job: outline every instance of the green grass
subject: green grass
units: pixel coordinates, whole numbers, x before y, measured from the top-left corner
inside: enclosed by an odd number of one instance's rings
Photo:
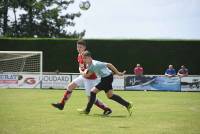
[[[60,111],[50,106],[51,102],[57,102],[62,97],[64,90],[45,90],[15,89],[0,89],[0,134],[200,134],[200,93],[188,92],[153,92],[131,91],[114,91],[118,94],[134,103],[135,109],[132,117],[129,117],[125,108],[114,102],[106,98],[103,92],[102,92],[97,96],[112,108],[113,114],[108,117],[101,117],[102,111],[94,106],[90,114],[91,115],[80,115],[75,109],[84,107],[87,101],[83,91],[74,91],[73,95],[67,104],[64,110]]]

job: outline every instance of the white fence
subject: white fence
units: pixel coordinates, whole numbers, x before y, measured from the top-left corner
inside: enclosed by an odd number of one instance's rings
[[[173,91],[200,91],[200,76],[198,75],[194,75],[186,77],[181,78],[177,77],[169,78],[164,76],[158,75],[148,75],[141,77],[137,77],[133,75],[126,75],[122,77],[116,76],[114,76],[113,87],[114,89],[121,90],[146,90]],[[65,89],[65,88],[71,81],[79,76],[79,74],[77,73],[59,73],[59,74],[48,72],[44,72],[42,77],[41,79],[39,74],[33,73],[20,73],[21,77],[21,79],[19,79],[19,75],[11,73],[6,73],[0,74],[0,88],[38,88],[59,89]],[[83,85],[82,87],[81,85],[80,89],[84,89]]]
[[[125,80],[124,90],[150,90],[157,91],[155,90],[164,91],[200,91],[200,87],[199,89],[200,83],[200,76],[198,75],[192,75],[185,77],[171,77],[171,78],[161,75],[149,75],[138,77],[137,77],[133,75],[127,75],[124,80]]]

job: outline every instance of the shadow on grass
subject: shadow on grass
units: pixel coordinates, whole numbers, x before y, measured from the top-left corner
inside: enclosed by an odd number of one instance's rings
[[[119,126],[118,128],[126,129],[131,128],[130,126]]]
[[[109,118],[127,118],[129,116],[123,115],[108,115],[96,114],[94,114],[89,116],[93,116],[96,117]]]

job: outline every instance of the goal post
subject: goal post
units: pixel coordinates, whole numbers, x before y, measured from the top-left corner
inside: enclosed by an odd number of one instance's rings
[[[39,87],[41,88],[42,75],[43,69],[43,52],[41,51],[0,51],[0,75],[3,75],[0,80],[0,84],[4,84],[7,82],[9,88],[9,79],[4,78],[5,74],[14,75],[17,77],[17,84],[18,82],[20,77],[22,77],[22,74],[30,74],[39,76],[39,81],[38,85],[40,85]],[[33,80],[32,81],[33,83]]]

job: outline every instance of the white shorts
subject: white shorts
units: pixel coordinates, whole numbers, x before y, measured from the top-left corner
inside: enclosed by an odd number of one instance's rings
[[[77,78],[72,81],[73,82],[79,86],[80,88],[80,86],[84,86],[86,95],[89,96],[90,96],[90,92],[92,88],[96,86],[99,82],[99,81],[98,77],[97,79],[87,79],[85,78],[81,75],[80,74]]]

